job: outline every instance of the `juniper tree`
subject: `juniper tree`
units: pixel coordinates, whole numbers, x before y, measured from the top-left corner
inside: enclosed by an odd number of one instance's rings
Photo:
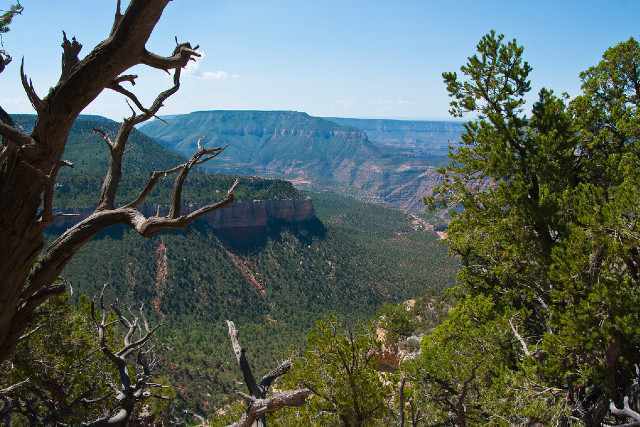
[[[539,349],[545,356],[534,362],[541,381],[564,390],[576,416],[589,425],[598,425],[607,413],[609,398],[619,402],[630,383],[632,366],[639,361],[640,329],[640,238],[638,222],[640,206],[640,45],[633,38],[606,51],[600,63],[581,74],[582,92],[573,99],[542,88],[529,113],[524,102],[531,87],[529,76],[532,67],[523,59],[524,48],[492,32],[480,40],[476,51],[458,73],[444,73],[454,117],[473,112],[476,118],[466,124],[461,146],[452,148],[450,165],[443,170],[445,182],[428,202],[432,204],[446,202],[463,207],[449,225],[449,247],[463,261],[457,280],[467,294],[490,296],[498,313],[514,310],[521,312],[520,332],[532,355]]]

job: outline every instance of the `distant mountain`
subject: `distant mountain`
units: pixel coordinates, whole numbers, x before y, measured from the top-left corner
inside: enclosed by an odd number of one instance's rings
[[[76,120],[70,134],[63,158],[74,163],[74,168],[62,168],[56,185],[55,206],[61,209],[82,209],[92,207],[97,201],[103,178],[108,166],[109,156],[106,145],[92,130],[100,127],[114,138],[119,128],[119,123],[103,117],[91,115],[83,115]],[[186,157],[164,147],[140,131],[134,130],[131,134],[123,164],[123,177],[118,195],[120,202],[131,200],[141,189],[152,171],[168,169],[186,161]],[[300,199],[304,197],[290,183],[280,180],[268,180],[252,177],[243,179],[236,192],[238,200],[269,199]],[[199,167],[191,172],[184,190],[185,202],[198,204],[209,202],[216,197],[216,192],[226,191],[234,177],[203,173]],[[170,178],[160,182],[155,191],[150,194],[148,201],[153,204],[166,203],[174,179]],[[12,116],[17,125],[29,131],[34,126],[36,115],[17,114]]]
[[[229,146],[219,161],[209,167],[216,171],[284,178],[303,188],[339,191],[355,195],[364,200],[387,203],[402,208],[418,211],[422,210],[422,199],[439,180],[434,168],[444,161],[443,141],[449,137],[456,138],[457,124],[451,124],[429,125],[418,122],[405,123],[396,121],[374,123],[355,119],[326,119],[310,116],[306,113],[287,111],[203,111],[182,115],[167,116],[143,126],[141,130],[175,152],[186,154],[194,151],[198,139],[202,137],[209,144]],[[380,143],[369,136],[367,128],[382,139]],[[429,147],[437,147],[433,153]],[[439,133],[438,126],[444,130]]]
[[[388,148],[413,151],[415,154],[430,157],[440,156],[447,157],[449,144],[457,144],[464,129],[463,123],[451,121],[422,121],[402,120],[338,118],[332,117],[326,119],[341,125],[355,128],[364,131],[370,139],[380,146]]]
[[[310,184],[317,187],[341,187],[358,170],[362,161],[380,156],[378,148],[371,143],[364,132],[304,113],[288,111],[203,111],[184,115],[162,117],[167,124],[157,120],[142,127],[142,131],[178,153],[189,155],[195,151],[197,140],[202,137],[210,145],[230,145],[212,169],[228,171],[267,176],[282,176],[301,184]]]

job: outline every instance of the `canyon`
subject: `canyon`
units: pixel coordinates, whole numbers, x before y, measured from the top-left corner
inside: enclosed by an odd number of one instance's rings
[[[182,155],[188,155],[196,149],[197,141],[202,138],[207,144],[227,146],[220,162],[209,166],[210,171],[285,179],[302,189],[337,191],[355,196],[362,200],[386,204],[414,212],[423,212],[423,200],[441,180],[436,168],[446,163],[448,144],[457,144],[464,126],[457,122],[443,122],[322,118],[295,111],[233,111],[213,110],[179,115],[165,116],[142,127],[141,131],[153,138],[165,148]]]

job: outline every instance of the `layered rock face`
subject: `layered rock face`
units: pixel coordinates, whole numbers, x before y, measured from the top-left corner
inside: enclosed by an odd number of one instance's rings
[[[331,118],[326,119],[341,125],[355,128],[365,132],[369,139],[373,141],[378,145],[391,149],[410,150],[415,157],[428,156],[447,156],[449,144],[456,144],[460,141],[460,137],[464,130],[463,123],[450,121],[423,121],[375,119]]]
[[[281,225],[302,223],[317,220],[312,199],[302,199],[300,200],[259,200],[234,202],[231,206],[216,210],[204,216],[201,221],[206,222],[213,230],[256,229],[266,228],[276,223]],[[59,212],[65,216],[58,216],[52,226],[54,230],[65,229],[71,227],[84,219],[93,211],[92,207],[83,209],[69,209]],[[145,215],[154,215],[156,207],[145,206],[141,209]],[[199,209],[199,205],[189,204],[187,210]]]
[[[315,219],[315,212],[311,198],[302,200],[265,200],[245,201],[235,202],[231,206],[211,212],[204,219],[212,228],[217,229],[255,227],[266,227],[271,223],[275,221],[287,223],[297,223]]]

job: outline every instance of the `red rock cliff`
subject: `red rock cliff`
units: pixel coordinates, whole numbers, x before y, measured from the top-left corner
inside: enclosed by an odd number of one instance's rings
[[[312,200],[307,198],[300,200],[268,200],[238,201],[227,207],[211,212],[203,218],[213,229],[244,228],[256,228],[265,227],[271,222],[275,221],[287,223],[297,223],[315,219],[315,213]],[[67,228],[87,217],[93,210],[88,208],[86,209],[66,210],[62,213],[71,213],[78,214],[78,216],[70,216],[58,217],[53,226],[57,228]],[[155,209],[149,206],[142,209],[147,216],[155,214]],[[195,211],[199,206],[191,205],[186,209]]]

